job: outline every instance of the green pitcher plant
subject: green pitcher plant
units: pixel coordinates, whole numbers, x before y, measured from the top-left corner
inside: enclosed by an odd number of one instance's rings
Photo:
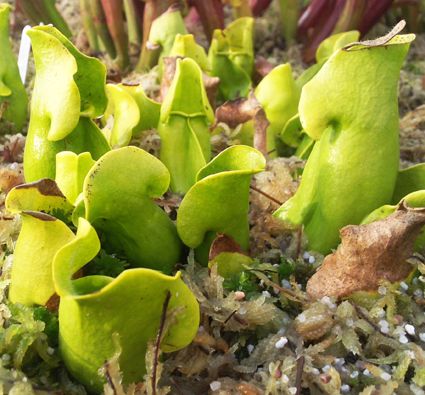
[[[170,182],[170,175],[166,167],[160,160],[143,150],[136,147],[129,146],[110,151],[104,155],[92,166],[84,180],[81,204],[83,208],[77,206],[76,210],[80,210],[83,215],[96,229],[101,234],[104,244],[115,251],[123,253],[132,265],[153,268],[169,274],[181,257],[182,247],[174,224],[168,216],[153,200],[161,197],[168,189]]]
[[[360,36],[360,32],[354,30],[335,34],[323,40],[316,51],[316,63],[311,66],[302,73],[295,81],[296,86],[301,90],[304,85],[313,78],[332,54],[350,43],[358,40]],[[279,132],[280,139],[286,147],[290,147],[290,151],[296,156],[302,159],[307,159],[314,145],[314,140],[309,137],[304,131],[298,113],[286,121],[286,123]],[[280,146],[280,151],[288,151],[281,148]]]
[[[168,56],[173,57],[177,57],[190,58],[194,60],[202,70],[202,71],[207,72],[211,70],[207,54],[202,46],[196,43],[194,36],[191,34],[176,34],[173,45],[170,51]]]
[[[231,100],[240,97],[246,97],[252,85],[251,79],[254,63],[253,35],[254,19],[250,17],[243,17],[237,19],[231,23],[223,30],[215,29],[208,56],[212,70],[210,74],[220,78],[219,91],[219,99],[223,100]]]
[[[162,58],[169,55],[174,43],[175,38],[177,34],[186,35],[187,31],[184,21],[179,8],[171,6],[169,9],[153,21],[149,34],[146,46],[142,51],[137,67],[138,71],[142,71],[151,68],[157,64],[159,64],[159,74],[162,75]]]
[[[184,193],[195,183],[197,172],[209,162],[211,155],[210,133],[209,128],[214,120],[214,114],[207,97],[203,82],[201,69],[193,59],[177,59],[176,71],[171,85],[162,104],[158,129],[161,140],[160,159],[167,167],[171,174],[171,189],[178,193]]]
[[[179,272],[174,276],[167,276],[157,271],[139,268],[126,270],[115,278],[98,275],[88,276],[73,280],[71,276],[97,255],[100,247],[100,242],[95,230],[86,219],[80,218],[76,235],[56,253],[53,265],[53,275],[56,292],[61,298],[59,310],[59,348],[63,359],[69,371],[90,390],[97,393],[102,391],[104,380],[98,372],[105,362],[115,354],[116,350],[112,337],[118,337],[121,351],[119,362],[125,384],[142,381],[146,370],[144,359],[148,342],[153,340],[160,330],[161,317],[165,312],[165,325],[160,347],[163,352],[172,352],[187,346],[195,336],[199,325],[200,314],[198,304],[194,296],[181,279]]]
[[[6,207],[9,212],[22,214],[22,227],[16,244],[11,274],[11,281],[9,296],[11,302],[29,305],[39,304],[44,306],[55,293],[52,276],[52,265],[54,257],[59,248],[63,246],[72,239],[73,233],[63,221],[57,218],[68,219],[73,209],[72,204],[67,200],[53,180],[44,179],[31,184],[23,184],[12,189],[7,196]]]
[[[31,116],[24,154],[24,168],[25,178],[27,182],[35,181],[44,178],[54,179],[55,174],[56,153],[67,150],[78,153],[85,152],[90,152],[95,160],[110,149],[109,145],[100,130],[91,119],[104,114],[107,102],[105,91],[106,68],[101,62],[94,58],[87,57],[78,51],[65,36],[52,26],[38,26],[31,29],[27,33],[31,39],[35,62],[36,74],[31,105]]]
[[[267,152],[276,151],[276,140],[289,119],[296,115],[298,110],[298,104],[300,96],[300,90],[295,81],[290,64],[287,63],[277,66],[261,80],[255,90],[255,96],[261,105],[265,112],[269,125],[267,129]]]
[[[260,152],[250,146],[238,145],[228,148],[220,153],[198,172],[196,182],[183,198],[177,214],[177,228],[180,238],[187,246],[196,250],[196,257],[200,263],[207,264],[210,245],[218,233],[230,236],[246,251],[249,246],[249,228],[248,221],[249,199],[249,190],[252,175],[265,170],[265,158]]]
[[[5,3],[0,3],[0,51],[1,55],[0,70],[0,121],[2,118],[15,125],[16,130],[21,130],[25,123],[27,118],[27,114],[28,98],[23,84],[20,77],[16,59],[11,46],[9,32],[9,17],[11,6]]]
[[[312,79],[303,87],[299,107],[300,120],[306,133],[315,143],[304,170],[301,183],[297,193],[277,210],[275,216],[292,225],[303,226],[309,241],[309,248],[326,254],[339,243],[339,229],[348,224],[357,224],[372,210],[391,201],[398,173],[399,152],[397,86],[400,69],[414,35],[398,35],[389,40],[353,44],[335,52]]]
[[[128,145],[134,136],[139,136],[142,131],[154,128],[158,125],[160,113],[161,104],[149,98],[140,85],[112,84],[106,84],[106,90],[109,101],[104,117],[107,122],[106,126],[102,130],[107,140],[112,148],[122,147]],[[109,125],[108,119],[113,118],[112,125]]]

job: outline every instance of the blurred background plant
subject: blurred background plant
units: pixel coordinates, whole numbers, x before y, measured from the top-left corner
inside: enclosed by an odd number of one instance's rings
[[[142,60],[131,62],[131,54],[141,53],[141,59],[147,58],[147,49],[152,49],[148,41],[152,22],[171,7],[179,8],[189,32],[204,33],[203,45],[211,41],[215,29],[223,29],[226,21],[246,16],[261,16],[275,1],[280,11],[281,31],[287,46],[295,42],[303,43],[303,59],[308,63],[312,62],[318,45],[327,37],[336,33],[352,30],[359,30],[363,38],[379,21],[383,21],[388,25],[392,25],[402,18],[407,20],[409,31],[420,32],[425,28],[425,0],[420,0],[79,0],[81,20],[91,54],[106,52],[119,70],[127,70],[134,62],[139,70],[145,70],[150,61]],[[79,32],[72,32],[56,7],[55,0],[16,0],[16,11],[26,16],[32,24],[53,24],[68,37]]]

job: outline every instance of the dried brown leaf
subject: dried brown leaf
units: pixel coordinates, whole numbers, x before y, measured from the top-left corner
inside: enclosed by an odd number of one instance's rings
[[[337,250],[325,258],[321,267],[309,280],[307,286],[307,293],[314,298],[320,298],[326,295],[338,298],[346,296],[358,291],[375,291],[383,280],[394,282],[399,281],[407,277],[412,270],[412,266],[406,261],[413,252],[415,240],[425,223],[425,209],[412,209],[407,207],[402,203],[397,211],[385,219],[368,224],[359,226],[351,225],[344,227],[340,232],[342,242]]]
[[[219,234],[214,240],[210,247],[209,256],[209,261],[214,260],[220,253],[227,252],[237,253],[244,254],[239,244],[232,238],[224,234]]]
[[[248,98],[240,98],[226,102],[216,109],[215,115],[216,117],[216,124],[223,122],[232,128],[236,128],[240,124],[253,120],[254,122],[254,147],[264,154],[267,155],[267,129],[269,125],[265,112],[253,93],[251,92]]]

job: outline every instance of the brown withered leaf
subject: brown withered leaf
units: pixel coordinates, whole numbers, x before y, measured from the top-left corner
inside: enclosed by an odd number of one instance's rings
[[[209,261],[214,260],[220,253],[227,252],[246,254],[242,250],[239,244],[232,238],[224,234],[219,234],[214,240],[210,247],[209,254]]]
[[[323,263],[319,269],[310,279],[307,284],[307,293],[314,298],[320,298],[324,296],[332,296],[339,298],[349,295],[357,291],[369,291],[376,290],[383,279],[392,282],[399,281],[407,277],[412,270],[412,266],[406,261],[412,255],[415,240],[425,223],[425,209],[415,209],[409,208],[402,202],[396,212],[384,219],[365,225],[351,225],[344,227],[340,232],[342,242],[335,252],[325,257]]]
[[[24,183],[24,177],[23,175],[22,166],[7,166],[3,167],[0,167],[0,192],[8,193],[11,189],[20,184]]]
[[[262,56],[258,56],[255,60],[254,75],[254,79],[257,83],[261,81],[275,66]]]
[[[254,147],[265,155],[267,154],[267,129],[269,125],[266,115],[261,105],[256,98],[252,91],[247,98],[240,98],[228,101],[216,109],[215,115],[217,124],[221,122],[227,124],[230,128],[234,128],[243,123],[253,120],[254,122]]]
[[[162,103],[170,87],[174,77],[176,69],[177,59],[184,59],[178,55],[173,57],[163,57],[163,76],[161,81],[160,92],[160,97],[159,99]],[[211,105],[214,106],[217,93],[218,87],[220,81],[218,77],[213,77],[206,74],[202,72],[203,82],[207,95],[208,99]]]

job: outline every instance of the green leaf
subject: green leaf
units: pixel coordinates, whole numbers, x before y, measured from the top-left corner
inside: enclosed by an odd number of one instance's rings
[[[4,112],[0,116],[14,124],[18,130],[22,129],[26,121],[28,100],[24,86],[20,78],[19,71],[13,51],[10,43],[9,24],[9,17],[11,5],[3,3],[0,6],[0,51],[2,59],[0,63],[0,108],[4,107]]]
[[[229,24],[225,30],[215,30],[209,51],[208,56],[212,70],[211,74],[220,78],[219,91],[220,100],[230,100],[239,97],[246,97],[251,87],[251,75],[253,71],[254,61],[253,38],[254,19],[250,17],[242,17]]]
[[[14,213],[19,213],[25,211],[30,211],[46,213],[51,215],[60,212],[67,216],[72,212],[73,208],[72,204],[67,199],[59,188],[55,181],[48,179],[43,179],[33,183],[19,185],[13,188],[7,195],[5,204],[8,211]]]
[[[246,255],[234,252],[223,252],[218,254],[214,259],[208,262],[208,266],[210,269],[213,265],[217,265],[217,271],[220,276],[226,279],[229,279],[241,274],[245,270],[247,266],[251,266],[253,262],[252,258]]]
[[[298,104],[300,96],[300,90],[296,84],[292,74],[292,69],[289,63],[275,67],[269,74],[264,77],[255,90],[255,96],[265,111],[267,119],[270,124],[267,129],[267,150],[272,152],[276,147],[275,139],[289,120],[296,115],[298,108]]]
[[[56,155],[56,175],[55,179],[58,186],[69,202],[75,205],[77,198],[82,191],[85,177],[95,162],[92,158],[90,152],[85,152],[78,155],[69,151],[62,151]]]
[[[403,198],[408,195],[416,191],[423,190],[425,189],[425,163],[421,163],[399,171],[395,188],[392,201],[393,204],[397,203]]]
[[[14,254],[14,260],[11,273],[11,282],[9,296],[11,302],[27,305],[39,304],[40,305],[45,305],[55,292],[52,276],[52,267],[53,259],[60,248],[70,241],[74,236],[70,229],[61,221],[49,215],[38,212],[30,211],[25,211],[21,213],[22,217],[22,228],[18,238]]]
[[[60,351],[68,370],[92,391],[101,392],[104,380],[99,376],[98,371],[105,361],[112,357],[116,351],[110,335],[116,333],[120,342],[121,351],[119,362],[125,384],[141,381],[146,370],[144,360],[148,342],[154,339],[158,332],[165,299],[169,292],[170,298],[166,311],[167,315],[161,346],[162,351],[167,352],[175,351],[189,344],[197,332],[199,321],[199,306],[194,296],[180,278],[179,272],[173,278],[149,269],[133,269],[124,271],[115,279],[104,276],[90,276],[72,280],[73,273],[82,267],[97,254],[100,244],[95,231],[87,221],[80,218],[76,237],[59,251],[55,258],[53,273],[57,292],[62,297],[59,311],[60,335]]]
[[[303,225],[311,249],[326,254],[339,243],[339,229],[348,224],[357,224],[373,209],[391,201],[397,177],[399,159],[397,89],[399,73],[412,37],[399,36],[407,42],[398,44],[392,42],[378,46],[358,46],[340,50],[333,54],[311,81],[303,87],[299,108],[301,123],[308,136],[316,142],[305,167],[301,183],[297,193],[276,211],[275,216],[292,225]]]
[[[351,43],[359,40],[360,36],[360,32],[356,30],[344,32],[334,34],[328,37],[322,41],[316,51],[316,62],[321,65],[331,57],[333,53]]]
[[[133,129],[138,125],[140,118],[140,113],[136,102],[130,94],[119,85],[107,84],[106,89],[109,101],[108,102],[108,107],[105,114],[107,120],[112,113],[113,115],[113,125],[111,130],[107,126],[102,130],[112,148],[117,148],[126,146],[130,143],[133,133]]]
[[[123,252],[133,266],[143,266],[157,269],[168,273],[179,260],[181,253],[181,244],[174,224],[163,210],[151,200],[161,197],[168,189],[170,177],[167,169],[158,159],[146,152],[136,147],[125,147],[109,152],[101,157],[90,170],[84,182],[83,193],[86,219],[103,235],[106,244],[111,247],[117,252]]]
[[[214,118],[203,83],[201,70],[194,60],[187,58],[177,60],[177,66],[173,81],[161,107],[161,114],[158,129],[161,139],[160,159],[169,169],[171,176],[171,188],[174,192],[185,193],[195,182],[197,172],[209,161],[211,154],[210,136],[209,127]]]
[[[179,235],[185,244],[191,248],[198,248],[197,257],[204,265],[208,262],[208,253],[210,245],[218,232],[231,237],[240,245],[243,250],[247,250],[249,239],[248,214],[249,206],[249,188],[252,175],[265,169],[265,159],[260,152],[248,146],[239,145],[230,147],[220,153],[207,165],[198,172],[196,184],[189,190],[181,203],[177,217],[177,227]]]
[[[31,116],[25,150],[24,161],[25,176],[27,181],[35,181],[41,178],[53,178],[55,174],[55,154],[67,149],[77,153],[89,151],[95,159],[110,148],[101,133],[88,117],[95,117],[103,114],[107,101],[104,87],[106,76],[106,68],[100,61],[94,58],[90,58],[78,52],[72,44],[56,29],[50,26],[37,26],[28,31],[32,43],[36,72],[31,108]]]
[[[191,34],[176,34],[173,45],[168,55],[172,57],[177,57],[190,58],[194,60],[203,71],[207,72],[211,69],[207,55],[203,47],[196,43],[194,36]]]

